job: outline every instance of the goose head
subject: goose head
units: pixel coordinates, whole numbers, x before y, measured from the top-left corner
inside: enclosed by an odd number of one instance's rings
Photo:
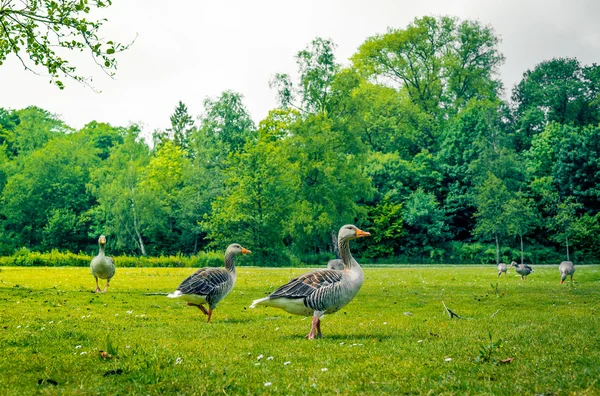
[[[364,231],[360,229],[354,225],[349,224],[341,227],[338,234],[338,240],[347,240],[365,237],[372,235],[368,232]]]
[[[103,235],[101,235],[98,240],[99,245],[103,245],[102,246],[106,244],[106,237]]]
[[[517,262],[513,261],[512,261],[509,268],[512,268],[516,266],[517,264]]]
[[[235,243],[229,245],[226,251],[226,255],[230,255],[231,254],[235,255],[240,254],[251,254],[251,251],[243,247],[239,244]]]

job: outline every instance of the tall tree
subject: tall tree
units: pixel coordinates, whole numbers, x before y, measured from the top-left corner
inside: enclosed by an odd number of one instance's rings
[[[484,239],[490,239],[494,240],[496,247],[496,263],[500,263],[500,246],[499,242],[500,238],[505,232],[504,221],[505,216],[504,209],[504,204],[508,199],[508,190],[502,181],[490,172],[487,178],[481,185],[476,187],[475,203],[477,207],[477,211],[474,216],[477,218],[477,224],[474,230],[474,235]]]
[[[506,227],[509,234],[513,236],[518,236],[520,241],[521,259],[521,265],[524,261],[523,236],[532,230],[535,226],[538,220],[534,209],[533,200],[527,197],[519,190],[515,195],[506,202],[504,206],[504,214]]]
[[[565,242],[566,253],[567,261],[570,261],[570,247],[569,242],[576,233],[577,228],[572,226],[578,221],[577,211],[583,207],[580,203],[576,202],[573,197],[568,197],[565,199],[557,201],[554,208],[554,216],[549,219],[549,228],[555,233],[551,234],[551,239],[559,243]]]
[[[7,1],[0,1],[0,65],[12,54],[17,57],[25,69],[37,73],[38,67],[45,70],[50,77],[50,81],[60,88],[64,89],[63,77],[69,78],[89,84],[90,79],[78,74],[75,66],[63,57],[64,50],[83,51],[90,53],[94,61],[105,73],[112,76],[117,67],[116,53],[126,50],[130,46],[104,39],[100,29],[106,20],[90,18],[92,12],[106,8],[112,4],[112,0],[70,0],[66,1],[42,0],[24,0],[19,2]]]

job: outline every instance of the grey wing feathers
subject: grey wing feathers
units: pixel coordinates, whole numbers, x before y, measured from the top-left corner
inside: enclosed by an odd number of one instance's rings
[[[213,290],[229,280],[229,276],[225,270],[221,268],[201,268],[182,282],[177,289],[184,294],[191,294],[206,295],[210,294]]]
[[[308,273],[292,280],[279,288],[268,297],[273,298],[283,297],[288,298],[305,298],[311,295],[321,288],[329,286],[341,281],[342,279],[342,274],[340,271],[324,269]]]

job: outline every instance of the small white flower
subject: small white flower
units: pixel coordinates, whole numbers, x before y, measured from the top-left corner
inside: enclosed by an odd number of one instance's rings
[[[448,362],[452,360],[452,358],[448,357],[444,359],[446,360],[444,361]]]
[[[16,327],[17,329],[21,328],[21,325],[20,325]]]
[[[384,326],[385,325],[389,324],[387,322],[383,322]]]
[[[182,359],[179,357],[178,357],[175,362],[175,364],[180,364],[182,363]]]
[[[75,349],[79,349],[82,348],[82,345],[79,345],[75,346]]]
[[[255,363],[255,366],[260,366],[261,363]]]
[[[133,310],[130,310],[125,312],[128,314],[132,314],[133,312]]]
[[[115,317],[119,316],[119,314],[115,314]]]
[[[80,318],[84,319],[86,318],[86,317],[85,315]]]
[[[45,327],[42,327],[40,330],[40,331],[45,329]]]
[[[321,368],[321,371],[324,372],[328,371],[328,368]]]
[[[79,354],[81,355],[86,355],[87,353],[88,352],[84,351]]]
[[[55,321],[51,321],[47,324],[53,324],[54,322]]]
[[[285,366],[291,364],[291,362],[289,361],[287,361],[283,363],[284,365]]]
[[[276,326],[275,331],[278,331],[279,329],[279,327],[277,327]]]
[[[141,315],[139,316],[141,317],[145,317],[147,315],[143,314]]]
[[[273,384],[270,382],[265,382],[264,385],[266,387],[270,386]]]
[[[340,342],[339,346],[340,345],[341,346],[345,344],[344,342]]]
[[[261,360],[264,356],[265,355],[261,354],[257,357],[257,360]]]
[[[422,340],[418,340],[418,343],[422,343],[424,341]]]
[[[272,356],[270,356],[266,359],[268,360],[272,360],[275,358]]]
[[[125,348],[127,349],[132,348],[128,345],[126,345]]]

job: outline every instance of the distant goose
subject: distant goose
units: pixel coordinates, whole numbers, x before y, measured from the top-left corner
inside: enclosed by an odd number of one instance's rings
[[[361,288],[364,278],[363,272],[360,266],[352,256],[349,247],[350,240],[363,237],[370,236],[370,233],[363,231],[352,225],[345,225],[339,229],[338,238],[340,256],[344,266],[344,270],[328,269],[316,270],[297,277],[279,288],[269,296],[253,301],[251,308],[261,305],[276,307],[295,315],[313,316],[312,327],[306,338],[311,339],[322,337],[320,326],[320,317],[336,312],[349,303],[355,296]]]
[[[90,270],[96,281],[96,292],[100,293],[104,292],[100,289],[98,282],[98,278],[102,279],[106,279],[106,284],[104,290],[105,293],[108,289],[110,280],[111,280],[115,273],[116,268],[113,259],[110,257],[105,256],[105,251],[106,237],[103,235],[101,235],[98,240],[99,246],[99,254],[92,259],[90,266]]]
[[[180,284],[176,291],[168,295],[169,298],[180,298],[185,301],[187,305],[198,307],[207,317],[207,323],[209,323],[214,309],[219,302],[228,295],[235,285],[236,278],[236,274],[234,262],[234,256],[240,254],[250,254],[251,252],[238,244],[230,244],[225,253],[225,268],[213,268],[209,267],[199,269]],[[209,307],[208,312],[203,304],[208,304]]]
[[[342,259],[333,259],[328,262],[327,267],[328,269],[343,270],[344,268],[344,264]]]
[[[499,263],[497,267],[498,271],[498,277],[499,277],[503,274],[501,273],[507,274],[507,265],[504,263]]]
[[[571,279],[571,282],[573,282],[573,275],[575,271],[575,268],[573,262],[569,261],[562,261],[559,266],[559,270],[561,275],[561,279],[560,284],[563,284],[568,275]]]
[[[509,268],[510,268],[514,267],[516,272],[520,275],[523,280],[527,276],[532,272],[534,272],[532,268],[529,265],[525,264],[517,264],[514,260],[511,264]]]

